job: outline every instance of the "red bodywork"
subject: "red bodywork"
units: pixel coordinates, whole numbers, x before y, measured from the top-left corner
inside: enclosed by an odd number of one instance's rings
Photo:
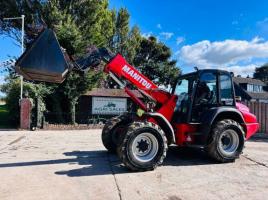
[[[245,123],[243,124],[242,125],[246,133],[246,139],[248,139],[254,134],[258,131],[259,127],[259,122],[258,124],[257,119],[255,115],[251,113],[250,112],[248,107],[241,103],[236,102],[236,108],[241,112]]]
[[[120,54],[117,54],[106,66],[104,70],[107,73],[112,73],[118,77],[118,78],[125,79],[133,85],[135,85],[139,90],[147,95],[151,98],[156,102],[161,105],[159,109],[154,111],[161,114],[170,122],[174,113],[175,105],[176,107],[177,96],[169,93],[160,89],[150,80],[142,74],[136,69],[128,63],[126,61]],[[198,124],[172,124],[175,133],[176,143],[178,145],[183,145],[187,143],[190,143],[194,144],[195,140],[194,135],[190,133],[195,133],[198,129]],[[249,110],[244,104],[237,103],[236,106],[243,116],[245,123],[242,125],[245,131],[246,135],[246,139],[250,138],[258,129],[258,124],[255,116],[249,112]],[[145,111],[149,111],[144,102],[135,96],[135,95],[126,85],[124,90],[139,107]],[[152,117],[147,120],[152,122],[157,123]]]

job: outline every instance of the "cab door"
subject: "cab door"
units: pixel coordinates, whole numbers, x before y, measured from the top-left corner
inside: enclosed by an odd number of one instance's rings
[[[188,123],[191,112],[191,106],[193,99],[193,89],[196,82],[196,75],[194,74],[195,75],[191,75],[183,77],[182,77],[178,80],[174,90],[173,93],[174,94],[178,97],[177,100],[176,105],[173,116],[172,121],[172,122],[177,124],[180,123]]]
[[[200,77],[198,81],[196,86],[195,93],[193,101],[191,118],[191,122],[198,123],[200,122],[200,118],[202,114],[204,112],[212,107],[218,106],[219,102],[218,100],[219,95],[218,88],[218,76],[217,71],[213,70],[214,71],[207,71],[201,72]]]

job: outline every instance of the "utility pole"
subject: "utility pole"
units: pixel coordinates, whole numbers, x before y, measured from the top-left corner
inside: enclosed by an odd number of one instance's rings
[[[21,54],[23,54],[24,50],[24,27],[25,19],[25,15],[21,15],[21,17],[3,18],[5,19],[3,20],[18,20],[18,19],[22,20],[21,33]],[[20,76],[20,99],[22,99],[23,95],[23,76]]]

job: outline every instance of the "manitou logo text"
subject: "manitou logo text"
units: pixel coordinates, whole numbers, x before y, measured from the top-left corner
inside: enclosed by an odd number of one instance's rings
[[[152,85],[153,84],[151,84],[146,80],[142,77],[136,72],[126,65],[124,65],[124,68],[123,66],[122,70],[133,78],[140,83],[145,87],[148,89],[150,89]]]

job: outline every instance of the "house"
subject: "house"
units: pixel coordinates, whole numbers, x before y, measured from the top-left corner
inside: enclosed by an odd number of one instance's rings
[[[79,98],[77,109],[77,114],[76,112],[78,122],[83,124],[88,122],[88,120],[94,118],[98,117],[107,119],[113,116],[119,115],[125,112],[130,111],[130,112],[136,110],[136,105],[132,103],[129,95],[125,93],[124,89],[109,89],[99,88],[95,88],[92,90],[87,92]],[[131,90],[139,99],[143,98],[142,94],[137,90]]]
[[[250,101],[267,102],[268,104],[268,92],[264,90],[264,87],[267,85],[262,81],[257,79],[249,78],[237,77],[233,77],[234,86],[235,90],[236,96],[240,96],[242,101]]]

